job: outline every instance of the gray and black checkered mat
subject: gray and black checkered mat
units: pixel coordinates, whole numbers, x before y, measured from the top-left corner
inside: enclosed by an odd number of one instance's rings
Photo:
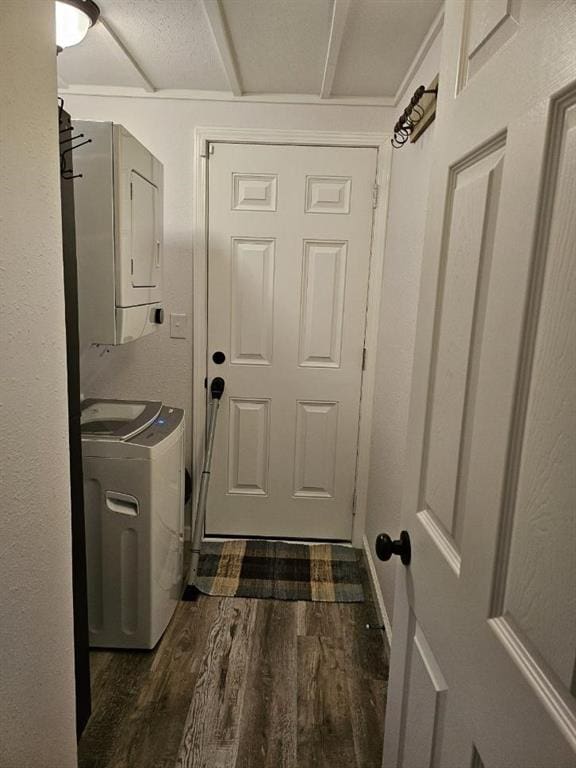
[[[340,545],[322,544],[303,544],[261,540],[236,540],[223,542],[205,542],[202,546],[196,586],[203,593],[215,596],[226,596],[333,602],[363,602],[364,597],[356,551],[352,548]]]

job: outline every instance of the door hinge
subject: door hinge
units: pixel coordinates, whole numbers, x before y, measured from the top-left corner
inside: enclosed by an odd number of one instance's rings
[[[134,273],[134,259],[131,259],[131,275],[135,274]]]
[[[366,364],[367,350],[364,346],[362,356],[362,371],[366,370]]]
[[[376,208],[378,204],[379,190],[379,186],[376,182],[373,187],[372,202],[373,208]]]
[[[132,201],[133,197],[133,184],[131,181],[130,186],[130,198]]]

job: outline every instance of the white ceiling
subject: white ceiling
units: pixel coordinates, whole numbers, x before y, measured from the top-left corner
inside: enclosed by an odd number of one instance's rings
[[[209,92],[255,97],[274,94],[299,95],[304,99],[322,98],[343,99],[393,99],[442,5],[442,0],[96,0],[101,10],[101,20],[80,45],[63,51],[58,58],[59,76],[63,87],[78,88],[84,86],[135,88],[157,91],[171,90]]]

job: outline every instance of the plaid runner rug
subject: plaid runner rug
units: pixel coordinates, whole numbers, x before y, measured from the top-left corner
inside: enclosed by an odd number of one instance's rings
[[[333,602],[362,602],[364,598],[359,567],[355,550],[341,545],[321,544],[310,545],[261,540],[235,540],[223,542],[205,542],[202,546],[196,585],[199,590],[207,595]]]

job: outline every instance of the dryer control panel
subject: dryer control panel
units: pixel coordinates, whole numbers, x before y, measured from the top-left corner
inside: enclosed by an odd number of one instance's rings
[[[176,430],[182,422],[184,415],[184,410],[167,406],[163,406],[155,420],[144,430],[130,440],[131,443],[143,446],[150,447],[159,443]]]

